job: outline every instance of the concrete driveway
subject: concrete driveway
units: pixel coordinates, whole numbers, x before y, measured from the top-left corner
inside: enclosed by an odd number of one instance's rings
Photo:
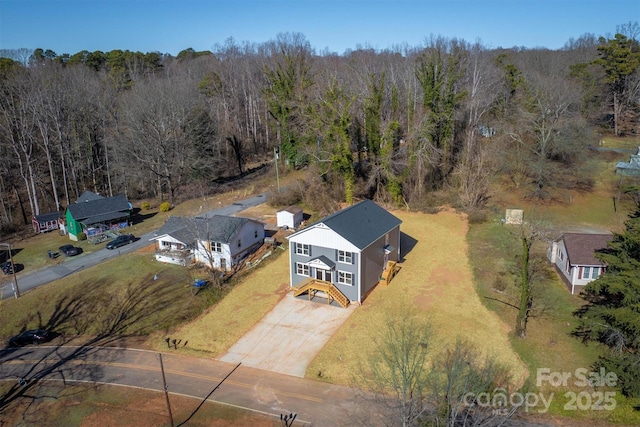
[[[315,302],[296,298],[290,293],[267,314],[259,323],[236,343],[230,349],[220,360],[232,363],[241,363],[246,366],[303,378],[307,367],[329,339],[354,311],[356,306],[351,304],[347,309],[326,304],[326,300],[318,298]]]

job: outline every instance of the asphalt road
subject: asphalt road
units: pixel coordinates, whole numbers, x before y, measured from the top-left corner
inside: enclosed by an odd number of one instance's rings
[[[208,359],[203,359],[168,353],[161,353],[168,393],[194,397],[194,412],[200,403],[206,400],[234,406],[271,415],[279,419],[280,414],[297,413],[295,425],[332,426],[376,426],[381,420],[373,404],[362,398],[362,394],[350,388],[258,370],[237,364]],[[56,346],[36,346],[0,350],[0,381],[6,381],[13,385],[11,392],[16,398],[36,394],[36,389],[45,381],[61,381],[78,384],[83,382],[135,387],[159,391],[164,391],[159,353],[141,350],[108,347]],[[18,386],[19,378],[27,379],[26,385]],[[185,420],[175,420],[176,426]]]
[[[64,262],[55,266],[24,274],[19,274],[17,278],[19,290],[22,294],[41,285],[63,278],[78,271],[94,266],[100,263],[137,250],[149,244],[149,240],[155,236],[155,231],[139,236],[137,242],[112,250],[104,248],[92,253],[82,254],[74,257],[64,258]],[[216,215],[232,215],[238,212],[266,202],[267,194],[263,194],[236,202],[230,205],[206,212],[197,216],[209,217]],[[2,278],[0,294],[1,299],[15,297],[13,276],[6,276]]]

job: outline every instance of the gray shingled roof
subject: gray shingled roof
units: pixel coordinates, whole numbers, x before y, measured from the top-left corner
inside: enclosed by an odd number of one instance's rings
[[[49,212],[51,213],[47,213],[36,215],[35,214],[35,218],[40,222],[44,222],[53,221],[59,219],[62,215],[58,212]]]
[[[96,200],[103,199],[104,197],[98,194],[88,190],[86,190],[79,196],[75,203],[79,203]]]
[[[560,237],[564,242],[571,265],[596,266],[601,266],[605,264],[596,258],[594,253],[598,250],[607,248],[607,244],[614,238],[611,234],[566,233],[565,233]]]
[[[215,215],[213,217],[207,218],[197,217],[193,218],[175,217],[169,217],[165,224],[154,234],[157,236],[169,235],[178,240],[184,243],[192,243],[198,239],[224,243],[230,243],[245,224],[250,221],[248,218],[234,217]]]
[[[295,215],[295,214],[302,213],[303,213],[303,209],[297,206],[293,205],[283,210],[284,211],[285,211]]]
[[[118,195],[111,197],[102,197],[98,199],[90,200],[84,202],[80,201],[66,206],[73,218],[77,221],[85,223],[96,223],[101,221],[105,218],[111,219],[122,218],[129,216],[130,205],[124,195]],[[120,212],[120,215],[113,215]]]
[[[370,200],[365,200],[324,218],[316,223],[322,223],[343,237],[361,250],[368,246],[385,234],[401,224],[402,221],[377,204]]]

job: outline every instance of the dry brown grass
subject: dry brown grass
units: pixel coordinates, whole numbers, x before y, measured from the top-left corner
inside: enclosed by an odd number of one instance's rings
[[[276,259],[268,259],[257,265],[256,270],[244,276],[240,283],[218,304],[210,308],[194,321],[186,324],[171,333],[171,336],[188,343],[187,347],[180,347],[178,351],[201,356],[205,353],[213,357],[218,357],[225,353],[231,346],[254,326],[263,317],[285,296],[289,289],[289,275],[287,254],[276,248],[271,257]],[[166,345],[159,336],[151,336],[151,341],[158,350],[166,350]]]
[[[466,235],[467,229],[466,218],[453,212],[443,212],[436,215],[429,215],[418,213],[394,212],[403,222],[401,231],[418,242],[406,256],[400,272],[388,287],[378,287],[354,313],[311,364],[306,375],[315,378],[320,370],[324,379],[335,383],[349,384],[350,374],[375,348],[371,338],[384,323],[387,316],[410,305],[415,307],[430,321],[434,331],[433,351],[453,342],[459,334],[487,354],[495,356],[499,361],[511,367],[516,378],[521,379],[527,376],[526,368],[511,348],[508,335],[511,330],[495,314],[485,308],[475,290],[467,257]],[[266,262],[249,275],[218,304],[210,309],[196,320],[179,328],[171,335],[188,342],[187,346],[178,350],[201,355],[205,353],[215,357],[222,355],[280,301],[288,291],[288,253],[280,253],[277,259]],[[153,340],[160,350],[164,344],[158,336]]]
[[[492,356],[511,369],[515,379],[520,381],[528,377],[527,369],[511,347],[509,338],[510,328],[483,305],[476,291],[467,257],[466,233],[467,229],[466,218],[453,212],[442,212],[435,215],[403,212],[393,212],[403,221],[401,231],[417,241],[411,252],[407,253],[401,270],[388,287],[377,287],[359,309],[352,315],[311,364],[307,372],[308,377],[317,378],[320,371],[323,378],[334,383],[348,384],[360,363],[365,362],[367,355],[376,351],[373,339],[388,317],[396,314],[408,306],[416,308],[431,323],[434,339],[431,346],[433,356],[444,347],[454,342],[459,335],[485,354]]]

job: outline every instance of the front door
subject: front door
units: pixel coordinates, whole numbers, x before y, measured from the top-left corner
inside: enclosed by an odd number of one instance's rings
[[[324,269],[316,268],[316,279],[324,281],[331,282],[331,271],[329,270]]]

